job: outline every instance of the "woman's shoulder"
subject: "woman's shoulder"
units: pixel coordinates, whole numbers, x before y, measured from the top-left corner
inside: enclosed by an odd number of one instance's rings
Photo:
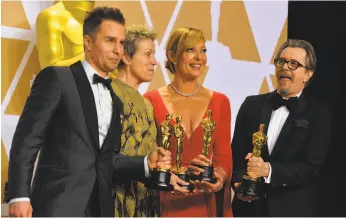
[[[217,92],[217,91],[206,88],[204,88],[206,92],[209,92],[212,97],[211,97],[214,103],[216,103],[229,102],[229,98],[224,94],[220,92]]]
[[[117,79],[113,79],[111,85],[116,95],[122,99],[123,98],[123,94],[126,92],[126,86],[121,81]]]
[[[157,89],[155,90],[148,91],[143,94],[144,97],[148,99],[154,98],[157,94],[158,90],[157,92]]]
[[[111,84],[113,89],[115,93],[123,102],[126,101],[137,101],[143,98],[143,96],[134,88],[122,81],[118,79],[113,79]]]
[[[159,98],[166,92],[167,88],[167,86],[166,86],[153,90],[146,92],[143,96],[151,101],[152,101]]]
[[[215,97],[219,99],[221,101],[229,101],[229,100],[228,96],[220,92],[218,92],[214,91]]]

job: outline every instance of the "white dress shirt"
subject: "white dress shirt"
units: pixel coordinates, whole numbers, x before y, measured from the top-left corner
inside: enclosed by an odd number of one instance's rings
[[[267,135],[268,137],[267,143],[269,152],[269,156],[271,154],[274,147],[278,138],[282,128],[290,112],[289,111],[286,106],[282,106],[276,110],[273,110],[272,113],[269,124],[268,129]],[[269,169],[269,175],[268,177],[264,177],[266,183],[270,183],[271,181],[271,174],[272,172],[270,163],[268,161]],[[300,92],[296,97],[300,96],[302,92]]]
[[[87,77],[92,89],[94,96],[97,113],[98,122],[99,138],[99,144],[101,148],[106,137],[109,129],[112,117],[113,109],[113,104],[111,95],[109,90],[101,83],[93,83],[93,78],[94,74],[98,74],[96,70],[85,60],[81,62],[86,73]],[[148,165],[148,155],[144,159],[145,176],[148,177],[150,176],[150,173]],[[30,201],[30,198],[26,197],[18,198],[11,199],[9,203],[24,201]]]
[[[97,112],[98,123],[99,137],[99,144],[101,148],[102,146],[109,129],[112,117],[113,109],[113,104],[110,92],[105,86],[104,84],[100,83],[93,83],[93,78],[94,74],[98,74],[86,60],[82,60],[82,64],[87,75],[87,77],[90,83],[94,96],[95,103]]]

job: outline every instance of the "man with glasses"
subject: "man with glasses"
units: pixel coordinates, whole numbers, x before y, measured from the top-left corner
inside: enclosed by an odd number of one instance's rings
[[[256,198],[239,194],[236,195],[232,203],[234,216],[316,216],[316,209],[315,200],[317,196],[314,187],[317,176],[327,153],[331,132],[331,115],[329,110],[321,103],[305,97],[303,91],[306,86],[311,83],[316,69],[316,58],[312,45],[306,41],[290,39],[283,44],[277,54],[274,62],[276,69],[277,89],[270,93],[247,97],[238,112],[232,144],[234,167],[232,182],[235,189],[241,184],[242,176],[246,171],[262,180],[263,195]],[[260,124],[265,124],[264,131],[268,137],[267,145],[262,148],[262,157],[252,157],[252,134],[258,130]]]

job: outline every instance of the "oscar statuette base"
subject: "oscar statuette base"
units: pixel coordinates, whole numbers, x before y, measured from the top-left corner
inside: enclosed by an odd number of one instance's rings
[[[170,179],[171,175],[169,170],[155,169],[154,169],[151,176],[150,180],[146,185],[147,188],[160,191],[171,191],[173,190],[173,186],[170,183]]]
[[[263,183],[261,180],[257,179],[252,179],[248,176],[243,176],[240,187],[235,190],[235,192],[244,196],[250,196],[254,198],[260,198],[263,194]]]
[[[190,178],[189,173],[188,175],[187,170],[183,169],[176,171],[173,173],[175,174],[181,179],[184,181],[189,183],[188,185],[178,185],[182,188],[190,191],[191,193],[194,189],[194,185],[190,183]]]
[[[205,181],[213,184],[217,182],[215,178],[214,177],[214,168],[211,164],[211,166],[206,166],[194,165],[196,166],[203,169],[204,171],[205,172],[198,174],[200,175],[195,175],[191,173],[191,180],[196,181],[194,180]]]

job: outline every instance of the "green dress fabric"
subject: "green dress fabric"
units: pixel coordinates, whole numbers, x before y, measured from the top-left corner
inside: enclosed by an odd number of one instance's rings
[[[153,107],[151,103],[139,93],[136,89],[117,79],[114,79],[112,83],[112,87],[117,96],[120,98],[124,106],[124,110],[122,126],[121,145],[120,153],[125,155],[134,156],[147,156],[156,146],[156,142],[157,130],[154,118]],[[157,208],[155,203],[159,194],[154,191],[147,190],[143,183],[135,181],[129,181],[123,184],[117,184],[114,190],[115,206],[115,217],[150,217],[157,216]]]

